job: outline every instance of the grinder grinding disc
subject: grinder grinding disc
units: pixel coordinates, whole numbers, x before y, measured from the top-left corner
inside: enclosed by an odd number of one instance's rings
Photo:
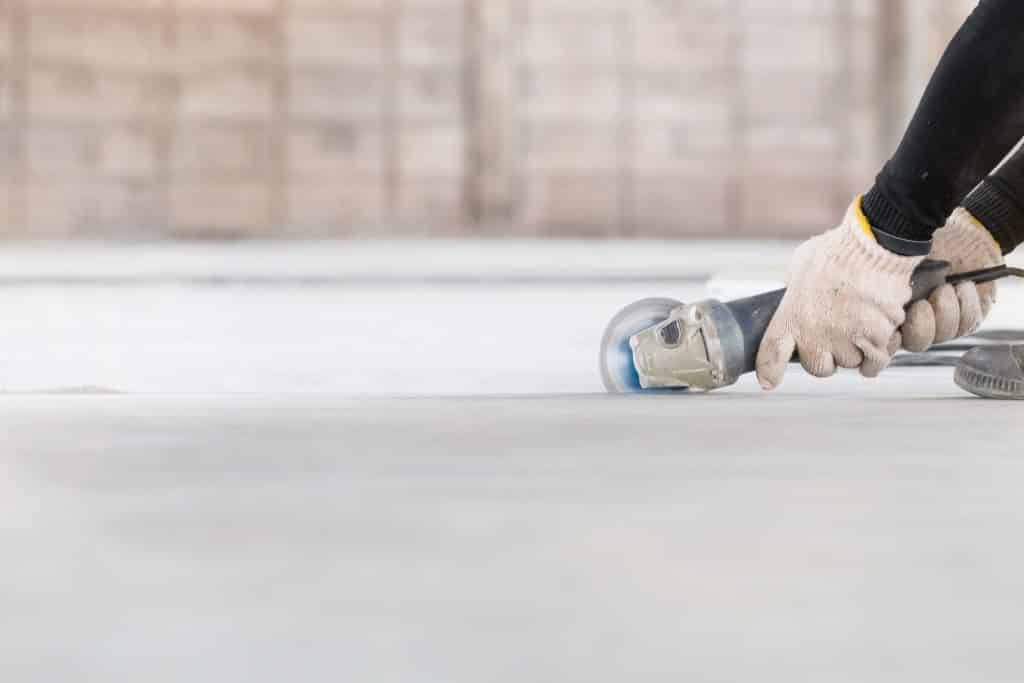
[[[634,364],[633,353],[629,343],[632,336],[664,321],[669,317],[673,310],[682,305],[679,301],[667,298],[647,298],[628,305],[612,318],[606,329],[602,339],[599,361],[602,380],[607,391],[611,393],[631,393],[644,391]]]

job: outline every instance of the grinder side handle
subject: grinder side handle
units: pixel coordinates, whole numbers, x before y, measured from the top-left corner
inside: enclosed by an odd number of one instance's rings
[[[925,259],[914,271],[911,278],[912,296],[908,306],[915,302],[927,299],[934,290],[946,284],[952,273],[952,265],[946,261],[931,259]]]
[[[756,358],[759,347],[774,314],[782,300],[786,290],[780,289],[759,295],[726,303],[742,333],[744,350],[743,365],[743,373],[753,372],[756,368]],[[911,278],[912,296],[910,303],[926,299],[937,288],[945,284],[951,272],[951,263],[926,258],[915,270]]]

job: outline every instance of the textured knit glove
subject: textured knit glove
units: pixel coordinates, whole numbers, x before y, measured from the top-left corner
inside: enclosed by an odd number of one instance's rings
[[[925,301],[916,302],[908,309],[906,321],[901,329],[903,346],[910,351],[923,352],[932,345],[970,334],[978,329],[996,300],[996,282],[977,285],[972,282],[964,282],[955,286],[946,285],[938,289]],[[934,234],[930,258],[952,262],[954,273],[962,273],[1002,265],[1004,261],[1001,248],[985,227],[963,208],[957,208],[944,226]]]
[[[841,225],[802,244],[794,255],[787,280],[788,289],[762,341],[756,363],[757,375],[762,387],[769,390],[779,385],[795,350],[805,370],[818,377],[832,376],[838,367],[858,368],[865,377],[876,377],[888,364],[899,344],[898,329],[905,319],[904,307],[911,297],[910,279],[913,271],[924,257],[899,256],[877,244],[858,198],[849,209]]]

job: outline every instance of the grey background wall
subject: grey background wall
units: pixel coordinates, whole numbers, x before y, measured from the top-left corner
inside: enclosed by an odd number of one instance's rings
[[[974,2],[943,0],[311,0],[0,0],[0,234],[7,239],[60,238],[376,237],[451,235],[577,236],[800,236],[830,226],[853,194],[868,186],[942,48]]]

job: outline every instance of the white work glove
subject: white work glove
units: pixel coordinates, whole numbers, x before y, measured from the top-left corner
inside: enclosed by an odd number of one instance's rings
[[[779,385],[795,350],[805,370],[816,377],[832,376],[838,367],[858,368],[865,377],[876,377],[888,364],[899,345],[898,329],[905,317],[904,307],[911,297],[911,274],[924,257],[905,257],[889,251],[877,243],[857,198],[839,226],[802,244],[795,252],[787,281],[788,289],[763,338],[756,361],[757,378],[764,389],[771,390]]]
[[[908,310],[906,320],[901,330],[903,347],[910,351],[923,352],[933,345],[970,334],[978,329],[996,301],[996,282],[979,284],[964,282],[957,285],[945,285],[934,291],[928,300],[915,302]],[[962,273],[1002,265],[1004,261],[1000,246],[985,227],[965,209],[958,207],[950,217],[945,226],[935,233],[929,258],[952,262],[953,273]]]

